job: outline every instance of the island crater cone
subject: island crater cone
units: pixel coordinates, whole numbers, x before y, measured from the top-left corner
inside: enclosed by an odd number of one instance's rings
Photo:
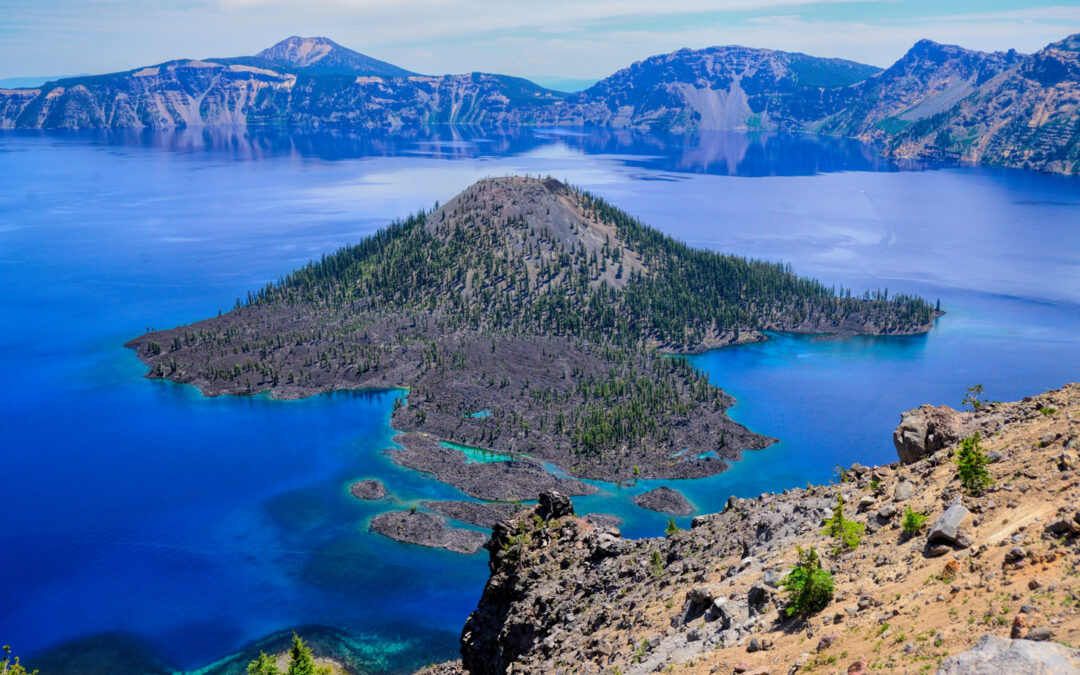
[[[143,335],[128,343],[151,368],[147,376],[194,384],[207,395],[269,393],[278,398],[295,398],[338,389],[405,388],[391,416],[403,448],[388,451],[394,462],[430,473],[478,498],[534,500],[540,491],[554,489],[576,496],[597,490],[575,478],[617,481],[635,478],[695,478],[719,473],[744,450],[763,448],[773,441],[733,422],[724,412],[734,401],[683,359],[665,357],[764,339],[763,332],[901,335],[929,331],[938,313],[921,298],[877,293],[855,298],[794,274],[788,266],[693,249],[647,226],[602,199],[553,179],[506,177],[481,180],[436,209],[411,216],[252,293],[231,312],[189,325]],[[497,461],[466,463],[461,445],[503,454]],[[554,477],[543,464],[552,463],[572,477]]]

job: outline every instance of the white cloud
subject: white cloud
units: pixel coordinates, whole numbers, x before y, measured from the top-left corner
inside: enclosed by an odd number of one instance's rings
[[[603,77],[639,59],[685,47],[739,44],[842,57],[886,66],[923,37],[982,50],[1016,49],[1030,52],[1080,29],[1080,6],[1023,7],[991,12],[959,12],[926,18],[888,19],[897,3],[884,0],[875,3],[840,0],[552,0],[543,2],[516,0],[220,0],[194,0],[182,4],[168,0],[4,0],[5,10],[0,16],[0,77],[75,72],[108,72],[176,58],[251,54],[289,35],[325,35],[346,46],[412,70],[431,73],[484,71],[526,76],[571,77]],[[852,20],[823,20],[840,15]]]

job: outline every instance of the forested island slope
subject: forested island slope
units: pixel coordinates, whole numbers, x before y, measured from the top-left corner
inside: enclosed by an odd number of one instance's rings
[[[717,473],[742,450],[765,447],[770,441],[732,422],[724,413],[733,400],[682,359],[664,356],[762,339],[762,330],[805,333],[902,335],[929,331],[938,312],[921,298],[867,293],[860,297],[797,276],[786,266],[692,249],[649,227],[597,197],[552,179],[516,178],[483,179],[435,210],[409,217],[253,293],[230,312],[187,326],[145,334],[128,343],[150,367],[149,376],[197,385],[206,395],[269,393],[290,399],[338,389],[408,387],[407,405],[395,406],[393,426],[407,433],[395,461],[445,477],[466,473],[437,441],[450,441],[549,461],[575,476],[613,480],[635,477],[695,477]],[[488,499],[506,496],[465,485],[470,494]]]

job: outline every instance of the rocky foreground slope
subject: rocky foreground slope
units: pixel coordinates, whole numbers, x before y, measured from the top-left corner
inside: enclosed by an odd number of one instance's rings
[[[484,73],[422,76],[345,48],[328,39],[291,37],[251,57],[184,59],[109,75],[63,79],[32,89],[0,90],[0,128],[170,128],[210,125],[229,126],[344,127],[391,130],[429,124],[597,126],[686,132],[707,129],[806,131],[848,136],[884,144],[887,153],[897,157],[959,160],[1074,174],[1080,172],[1080,36],[1074,35],[1030,55],[1007,52],[984,53],[922,40],[887,70],[843,60],[736,46],[685,49],[639,61],[575,95],[549,90],[524,79]]]
[[[895,439],[907,462],[878,467],[852,466],[841,483],[731,500],[724,512],[695,518],[691,529],[652,539],[624,540],[617,531],[574,517],[568,497],[546,492],[538,505],[497,525],[489,542],[491,577],[463,632],[460,662],[430,668],[431,673],[765,673],[1045,673],[1080,673],[1080,651],[1069,647],[1080,641],[1080,447],[1080,385],[1072,385],[1015,403],[989,404],[969,414],[929,406],[906,414]],[[835,579],[835,594],[828,606],[804,619],[785,616],[786,597],[779,583],[796,559],[796,546],[817,548]],[[956,479],[957,441],[979,430],[993,484],[977,496],[967,493]],[[844,499],[846,516],[866,528],[855,550],[832,554],[836,542],[820,533],[840,494]],[[900,524],[907,509],[929,516],[914,534],[905,534]]]

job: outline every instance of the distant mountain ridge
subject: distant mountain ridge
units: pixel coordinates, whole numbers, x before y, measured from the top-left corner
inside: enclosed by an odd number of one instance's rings
[[[891,156],[975,162],[1072,174],[1080,173],[1080,33],[1029,55],[1013,51],[987,53],[921,40],[887,70],[854,62],[780,51],[733,46],[681,50],[639,61],[575,94],[547,89],[525,79],[487,73],[423,76],[348,49],[328,39],[292,36],[253,56],[175,61],[115,74],[61,79],[32,89],[0,89],[0,128],[169,128],[212,125],[253,126],[397,128],[428,124],[599,126],[680,132],[710,129],[799,131],[851,137],[880,144]]]

